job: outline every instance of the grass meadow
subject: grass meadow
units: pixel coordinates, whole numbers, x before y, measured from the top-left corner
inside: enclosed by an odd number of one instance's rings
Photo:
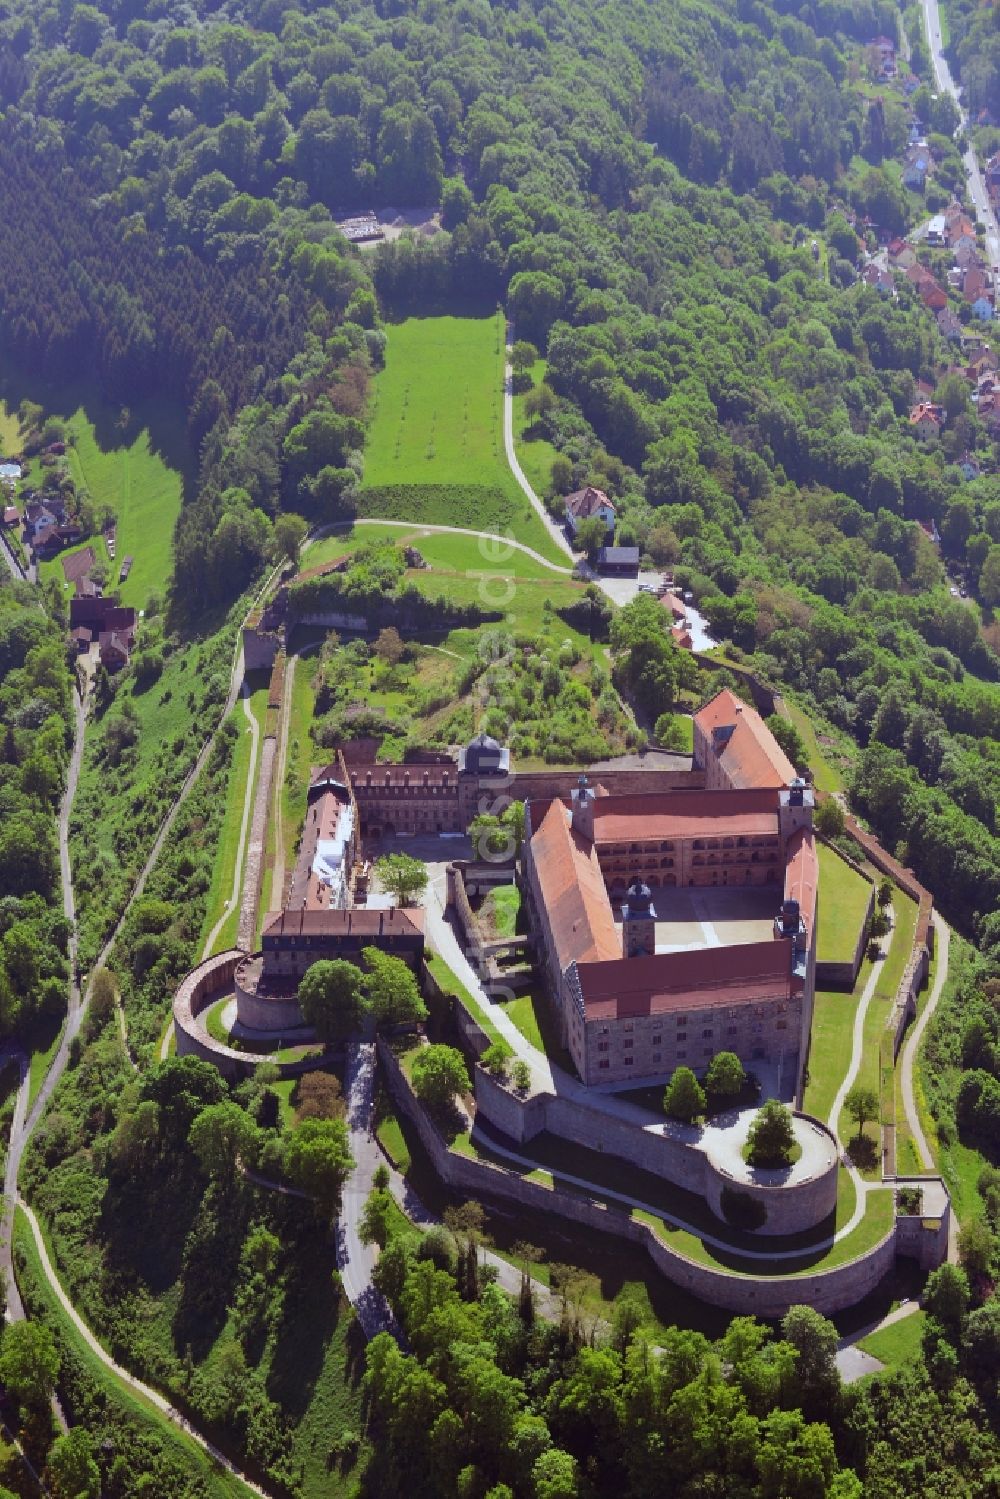
[[[544,498],[550,488],[551,468],[558,451],[547,439],[529,436],[531,425],[525,411],[525,404],[529,391],[513,396],[513,430],[516,454],[525,476],[539,497]],[[543,359],[536,362],[529,371],[532,387],[537,388],[544,380],[547,370],[547,362]]]
[[[817,959],[821,962],[846,962],[852,959],[866,914],[872,886],[828,845],[818,843],[820,893],[817,936]]]
[[[366,464],[360,502],[365,513],[511,534],[553,560],[563,561],[543,525],[517,484],[507,464],[503,436],[504,325],[501,313],[485,318],[451,317],[410,318],[389,327],[385,367],[376,378],[373,416],[366,447]]]

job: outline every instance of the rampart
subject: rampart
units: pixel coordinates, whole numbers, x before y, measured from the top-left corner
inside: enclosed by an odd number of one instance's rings
[[[456,1192],[514,1204],[524,1209],[570,1221],[643,1247],[663,1276],[700,1299],[733,1312],[777,1319],[793,1305],[807,1304],[826,1315],[854,1304],[868,1294],[891,1268],[898,1252],[895,1225],[876,1246],[857,1258],[836,1267],[789,1275],[732,1273],[694,1261],[665,1242],[650,1224],[622,1210],[524,1178],[487,1162],[451,1152],[416,1099],[391,1049],[381,1039],[377,1045],[385,1078],[395,1102],[412,1123],[438,1176]]]
[[[825,1125],[810,1116],[797,1114],[798,1128],[814,1132],[822,1163],[813,1175],[802,1180],[790,1179],[787,1171],[760,1171],[745,1175],[735,1173],[700,1144],[696,1127],[668,1121],[645,1128],[571,1098],[541,1092],[523,1101],[479,1067],[475,1071],[476,1112],[512,1141],[524,1142],[545,1131],[570,1144],[613,1156],[703,1198],[717,1217],[721,1232],[725,1221],[720,1198],[727,1189],[753,1199],[766,1216],[757,1231],[762,1237],[802,1232],[814,1228],[835,1212],[838,1186],[838,1154],[836,1141]]]

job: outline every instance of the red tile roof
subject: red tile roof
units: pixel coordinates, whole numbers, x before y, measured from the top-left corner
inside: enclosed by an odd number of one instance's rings
[[[717,760],[734,788],[785,787],[796,778],[797,772],[756,710],[741,700],[729,689],[723,689],[694,716],[695,725],[705,734]]]
[[[606,494],[592,485],[586,487],[567,496],[565,502],[566,511],[579,520],[598,515],[602,507],[608,507],[614,513],[615,507]]]
[[[818,856],[812,829],[803,828],[794,833],[788,841],[786,848],[786,862],[784,892],[785,898],[797,901],[808,931],[812,932],[815,920],[818,879]]]
[[[679,790],[656,794],[614,795],[594,798],[594,842],[600,846],[611,842],[769,834],[778,835],[778,789],[743,790]]]
[[[766,998],[788,998],[800,987],[791,971],[790,942],[776,939],[738,946],[698,949],[606,962],[581,963],[577,971],[587,1020],[613,1019],[707,1008]]]
[[[352,935],[361,937],[392,936],[421,936],[424,929],[424,912],[421,907],[408,908],[367,908],[361,909],[287,910],[272,914],[266,918],[261,937],[295,936],[339,937]]]
[[[622,949],[595,848],[571,829],[567,809],[562,801],[552,801],[531,838],[531,856],[561,970],[573,962],[599,962],[621,958]],[[614,800],[606,797],[597,803]]]

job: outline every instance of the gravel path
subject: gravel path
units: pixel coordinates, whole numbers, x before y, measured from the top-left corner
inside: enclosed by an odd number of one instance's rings
[[[900,1077],[902,1097],[908,1126],[923,1168],[927,1170],[934,1170],[933,1156],[922,1126],[913,1091],[913,1070],[922,1037],[939,1001],[948,973],[950,929],[935,911],[932,918],[936,939],[937,966],[933,986],[907,1038],[902,1052]]]
[[[572,560],[573,552],[563,530],[558,526],[529,482],[522,469],[516,454],[513,433],[513,375],[510,360],[514,337],[513,323],[508,321],[507,326],[504,384],[503,419],[504,441],[508,464],[519,486],[534,508],[554,544]]]

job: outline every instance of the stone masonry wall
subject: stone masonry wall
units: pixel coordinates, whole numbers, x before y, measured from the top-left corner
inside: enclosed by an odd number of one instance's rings
[[[621,1159],[704,1198],[723,1224],[724,1220],[719,1205],[722,1191],[729,1187],[751,1196],[765,1208],[767,1217],[759,1232],[763,1238],[807,1230],[823,1222],[835,1210],[837,1193],[837,1150],[831,1136],[830,1165],[811,1179],[791,1184],[781,1182],[779,1173],[760,1174],[754,1183],[733,1178],[695,1144],[684,1138],[691,1127],[665,1124],[659,1129],[645,1129],[567,1098],[542,1093],[522,1101],[481,1069],[475,1070],[476,1109],[503,1134],[522,1143],[544,1130],[572,1144]],[[802,1116],[825,1136],[829,1133],[821,1122]]]
[[[807,1304],[826,1315],[852,1305],[869,1293],[890,1269],[895,1259],[895,1229],[862,1257],[827,1271],[778,1277],[727,1273],[690,1260],[664,1242],[649,1225],[613,1208],[527,1180],[482,1161],[462,1156],[449,1150],[413,1094],[399,1064],[389,1048],[381,1039],[378,1044],[379,1057],[392,1098],[413,1124],[440,1179],[459,1193],[496,1199],[571,1221],[644,1247],[658,1270],[669,1280],[703,1300],[734,1312],[773,1318],[782,1316],[792,1305]]]

